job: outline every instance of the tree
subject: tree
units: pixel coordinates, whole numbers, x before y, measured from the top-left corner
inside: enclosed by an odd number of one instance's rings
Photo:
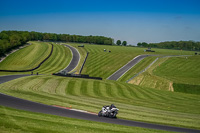
[[[127,42],[125,41],[123,41],[122,45],[125,46],[127,45]]]
[[[117,40],[116,44],[119,45],[121,45],[121,41],[119,40]]]
[[[144,47],[148,47],[148,43],[144,42],[142,42],[142,46]]]
[[[140,47],[142,46],[142,43],[139,42],[138,44],[137,42],[137,46]]]

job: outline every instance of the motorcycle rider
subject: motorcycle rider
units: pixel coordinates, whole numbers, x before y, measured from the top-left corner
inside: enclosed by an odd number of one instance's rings
[[[113,105],[115,104],[111,104],[111,106],[107,105],[108,106],[103,106],[102,109],[103,114],[109,115],[108,114],[111,110],[113,108],[117,108]]]

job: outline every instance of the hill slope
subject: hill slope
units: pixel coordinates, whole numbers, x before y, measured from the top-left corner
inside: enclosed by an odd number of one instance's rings
[[[72,108],[87,110],[93,112],[98,112],[103,105],[108,105],[114,103],[120,110],[118,117],[121,118],[156,123],[179,126],[195,128],[199,128],[200,119],[200,109],[199,96],[184,94],[175,93],[171,92],[155,90],[147,88],[142,88],[137,86],[111,81],[88,80],[84,79],[68,78],[53,76],[31,76],[11,81],[0,85],[0,91],[7,94],[18,97],[34,101],[52,105],[58,105],[67,107],[72,106]]]

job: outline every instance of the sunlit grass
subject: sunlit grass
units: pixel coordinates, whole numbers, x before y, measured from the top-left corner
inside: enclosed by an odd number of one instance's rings
[[[72,108],[80,109],[89,111],[97,113],[103,105],[108,105],[114,103],[120,110],[118,116],[119,118],[135,120],[162,124],[179,126],[184,127],[199,128],[200,118],[200,107],[199,96],[195,95],[184,94],[172,92],[162,91],[151,89],[114,81],[108,81],[90,80],[84,79],[68,78],[53,76],[31,76],[11,81],[0,85],[0,92],[10,95],[34,101],[51,105],[58,105],[67,107],[72,106]]]

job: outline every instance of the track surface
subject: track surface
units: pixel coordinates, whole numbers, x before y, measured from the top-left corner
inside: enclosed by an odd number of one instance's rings
[[[129,70],[139,62],[143,59],[148,56],[151,56],[149,55],[140,55],[136,57],[129,62],[125,65],[119,69],[119,70],[114,73],[109,77],[106,79],[113,80],[117,80]]]
[[[78,64],[80,59],[80,55],[77,49],[71,46],[67,45],[64,45],[67,47],[71,50],[72,54],[72,59],[70,63],[63,71],[68,72],[73,71],[71,70],[75,69]]]
[[[55,115],[73,118],[88,120],[100,122],[110,123],[129,126],[134,126],[138,127],[155,129],[162,130],[172,131],[181,132],[196,133],[200,133],[200,130],[191,129],[175,127],[162,125],[153,124],[141,122],[132,121],[128,120],[118,119],[112,119],[103,117],[99,117],[96,115],[80,112],[75,111],[48,105],[43,104],[30,101],[14,97],[10,96],[0,93],[0,105],[9,107],[13,108],[18,109],[29,111],[42,113]],[[26,76],[29,76],[27,75],[10,75],[8,76],[1,76],[0,79],[0,83],[2,83],[18,78]]]

